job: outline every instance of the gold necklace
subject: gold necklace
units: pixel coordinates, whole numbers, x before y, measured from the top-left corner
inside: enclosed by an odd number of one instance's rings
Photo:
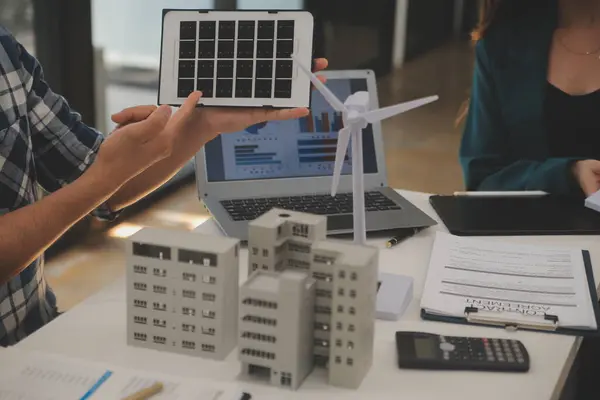
[[[562,47],[569,52],[576,55],[584,56],[597,55],[600,51],[600,47],[599,47],[595,50],[582,52],[576,51],[572,49],[564,42],[563,37],[565,35],[558,35],[558,40]],[[598,59],[600,59],[600,55],[599,54]]]

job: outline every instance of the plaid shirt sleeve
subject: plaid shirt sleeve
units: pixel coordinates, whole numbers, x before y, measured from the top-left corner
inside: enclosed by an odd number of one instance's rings
[[[71,109],[65,99],[51,90],[44,79],[42,68],[37,60],[21,45],[13,39],[14,50],[18,55],[19,75],[26,93],[26,104],[31,134],[33,152],[39,183],[46,191],[53,192],[78,179],[94,161],[100,146],[104,139],[102,134],[82,122],[81,115]],[[119,213],[111,211],[107,204],[103,204],[92,213],[95,217],[106,220],[115,220]]]

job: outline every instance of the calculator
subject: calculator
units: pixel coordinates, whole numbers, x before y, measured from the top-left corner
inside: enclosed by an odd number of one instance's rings
[[[399,369],[463,370],[510,372],[527,372],[529,368],[529,355],[524,345],[519,340],[450,336],[445,336],[420,332],[407,332],[401,331],[396,333],[396,343]]]

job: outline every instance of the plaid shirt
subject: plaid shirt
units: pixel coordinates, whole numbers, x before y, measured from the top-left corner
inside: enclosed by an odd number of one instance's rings
[[[103,139],[100,133],[82,123],[80,115],[71,110],[65,99],[51,91],[44,80],[40,64],[0,25],[0,222],[2,215],[34,203],[42,197],[39,187],[50,193],[76,180],[92,163]],[[46,283],[43,272],[43,258],[42,256],[5,284],[0,285],[0,346],[13,345],[50,321],[57,315],[56,298]],[[111,219],[115,217],[105,205],[93,213],[100,218]]]

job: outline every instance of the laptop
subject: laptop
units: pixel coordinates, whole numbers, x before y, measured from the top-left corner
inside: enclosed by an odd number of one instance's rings
[[[336,198],[330,196],[338,130],[343,126],[342,117],[329,106],[318,91],[313,91],[310,116],[297,120],[271,122],[250,127],[241,132],[221,135],[207,144],[195,157],[198,196],[225,235],[247,241],[249,223],[273,207],[328,216],[328,236],[347,235],[353,233],[351,160],[349,148]],[[435,225],[435,221],[388,186],[381,123],[369,125],[363,132],[365,204],[367,233],[418,230]],[[357,91],[367,91],[370,95],[372,108],[379,108],[375,73],[370,70],[330,71],[322,73],[327,79],[327,86],[342,100]]]

